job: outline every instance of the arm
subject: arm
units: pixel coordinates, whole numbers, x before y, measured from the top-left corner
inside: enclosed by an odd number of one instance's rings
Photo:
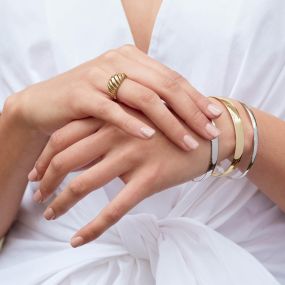
[[[218,135],[218,129],[208,128],[210,118],[215,118],[220,115],[220,110],[196,90],[184,79],[175,72],[152,59],[132,46],[124,46],[118,49],[109,51],[96,58],[69,71],[43,82],[37,83],[10,97],[6,104],[0,123],[0,215],[1,219],[0,228],[0,236],[4,235],[9,228],[16,215],[27,181],[27,170],[31,168],[46,142],[48,137],[56,130],[73,121],[93,117],[116,126],[131,135],[146,140],[153,136],[156,131],[143,122],[125,112],[117,103],[113,102],[108,94],[107,82],[111,75],[121,70],[128,70],[128,77],[118,91],[118,100],[142,112],[171,140],[184,150],[189,151],[195,148],[197,144],[186,129],[160,100],[160,96],[174,110],[192,127],[205,138],[210,139]],[[175,92],[179,100],[173,101],[171,96]],[[52,136],[52,140],[58,141],[58,137]],[[163,115],[164,120],[160,120]],[[90,132],[93,128],[88,128]]]
[[[1,183],[0,192],[0,238],[3,237],[8,230],[14,219],[17,213],[19,205],[27,183],[27,175],[46,143],[47,139],[46,137],[25,128],[12,114],[15,110],[7,108],[10,102],[8,101],[4,107],[3,113],[0,117],[0,179]],[[10,109],[8,113],[6,109]]]
[[[77,233],[72,241],[73,246],[81,245],[98,237],[109,227],[116,222],[133,207],[146,197],[175,185],[188,181],[204,173],[208,166],[210,153],[210,143],[190,130],[191,134],[198,140],[200,147],[195,151],[188,153],[182,152],[164,137],[161,132],[157,132],[154,138],[148,141],[138,141],[137,139],[128,137],[111,126],[105,126],[99,132],[65,148],[58,145],[56,149],[48,144],[39,160],[47,168],[41,180],[39,192],[43,201],[52,193],[68,172],[94,161],[103,155],[104,159],[98,162],[73,180],[62,193],[51,202],[44,214],[47,219],[54,219],[63,214],[79,200],[95,189],[97,189],[116,177],[120,177],[126,183],[125,187],[95,219]],[[280,208],[285,209],[285,195],[281,193],[284,189],[283,176],[285,172],[285,158],[283,149],[285,124],[284,122],[255,108],[255,114],[257,118],[260,136],[260,146],[255,166],[251,169],[249,178],[271,199],[278,204]],[[216,124],[222,131],[220,142],[219,161],[232,156],[235,145],[234,129],[229,115],[223,105],[219,103],[224,110],[222,116],[216,120]],[[247,166],[252,149],[252,133],[250,121],[242,107],[237,104],[239,111],[244,122],[245,138],[245,150],[241,165],[241,169]],[[73,141],[72,126],[68,125],[58,131],[62,135],[67,134],[67,140]],[[92,151],[85,152],[92,145],[97,145]],[[268,172],[269,164],[272,168]],[[142,115],[136,114],[140,119]],[[272,131],[267,130],[269,126]]]
[[[285,168],[285,122],[263,111],[253,108],[254,113],[257,121],[259,134],[259,147],[255,163],[249,172],[247,176],[260,190],[284,211],[285,211],[285,186],[284,182]],[[243,170],[246,168],[250,160],[250,156],[252,152],[252,139],[253,135],[250,121],[244,110],[239,103],[235,103],[244,122],[245,138],[245,151],[239,168]],[[228,126],[232,123],[229,117],[223,116],[224,120],[218,120],[217,124],[224,132],[228,130]],[[229,140],[234,141],[234,136],[232,127],[231,127]],[[222,104],[215,100],[214,100],[216,104],[220,104],[221,109],[223,107],[226,114],[226,109]],[[226,142],[224,141],[222,145]]]
[[[256,109],[253,110],[255,114],[259,128],[260,140],[259,149],[255,163],[251,171],[249,172],[248,177],[258,188],[274,202],[285,212],[285,185],[284,181],[285,169],[285,122],[269,114]]]

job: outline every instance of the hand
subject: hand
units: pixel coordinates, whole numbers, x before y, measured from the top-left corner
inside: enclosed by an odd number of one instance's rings
[[[39,189],[35,194],[34,199],[39,202],[45,201],[69,172],[88,165],[90,167],[71,182],[64,191],[57,196],[48,207],[44,214],[47,219],[54,219],[65,213],[76,203],[91,192],[101,187],[116,177],[120,177],[126,184],[124,188],[96,218],[77,233],[72,241],[73,247],[89,242],[99,236],[142,200],[151,195],[162,190],[189,180],[202,174],[208,167],[210,152],[210,142],[200,139],[201,151],[186,153],[174,145],[159,130],[152,139],[147,141],[132,137],[114,126],[106,124],[97,132],[83,139],[88,132],[90,125],[99,123],[92,119],[70,123],[56,132],[59,137],[64,138],[64,144],[62,140],[56,146],[51,140],[37,161],[44,171],[40,184]],[[140,119],[145,120],[142,115],[130,108],[127,112]],[[78,130],[82,131],[78,135]]]
[[[198,144],[185,128],[166,106],[161,99],[163,99],[187,125],[204,138],[210,139],[219,135],[219,131],[209,124],[209,120],[220,115],[221,110],[196,90],[180,75],[152,59],[135,47],[128,45],[115,50],[111,50],[91,61],[83,64],[67,72],[47,81],[36,84],[10,97],[10,101],[15,102],[24,121],[28,126],[41,132],[50,135],[55,131],[73,120],[90,117],[94,117],[114,125],[136,137],[147,138],[153,136],[154,130],[140,120],[125,112],[117,103],[112,101],[107,92],[107,82],[111,75],[118,72],[126,72],[128,76],[119,89],[118,96],[118,101],[142,112],[171,140],[183,149],[188,150],[196,148]]]

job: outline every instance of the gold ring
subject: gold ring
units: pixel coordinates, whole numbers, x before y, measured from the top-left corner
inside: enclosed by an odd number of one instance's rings
[[[117,99],[117,94],[118,90],[122,83],[127,77],[128,76],[124,73],[117,73],[110,77],[107,85],[109,94],[114,100]]]

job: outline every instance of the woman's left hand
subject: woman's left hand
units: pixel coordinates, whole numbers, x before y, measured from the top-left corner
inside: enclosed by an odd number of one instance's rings
[[[94,220],[77,232],[71,242],[74,247],[84,244],[95,239],[115,223],[142,200],[155,193],[190,180],[206,171],[209,162],[210,152],[210,145],[209,141],[202,139],[192,132],[194,137],[200,142],[200,150],[187,153],[180,149],[170,141],[158,130],[151,140],[143,140],[130,136],[113,125],[107,124],[92,118],[72,122],[56,132],[53,140],[49,142],[36,163],[38,173],[42,173],[39,189],[33,196],[36,201],[41,202],[51,195],[67,174],[73,170],[88,166],[87,170],[78,176],[68,185],[66,189],[55,198],[47,208],[44,215],[47,219],[54,219],[65,213],[76,203],[91,192],[101,187],[116,177],[120,177],[126,184],[120,192],[100,213]],[[122,106],[128,112],[140,119],[144,120],[151,124],[142,114],[127,107]]]

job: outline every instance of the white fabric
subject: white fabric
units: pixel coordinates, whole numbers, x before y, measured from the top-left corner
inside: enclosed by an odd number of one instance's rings
[[[119,179],[115,179],[80,202],[65,215],[54,221],[47,222],[41,215],[48,204],[38,205],[32,201],[32,194],[37,188],[37,183],[28,183],[17,220],[10,232],[0,255],[0,283],[7,285],[21,284],[26,285],[113,284],[117,285],[138,284],[245,285],[262,285],[285,284],[285,215],[251,183],[246,178],[239,181],[211,178],[203,183],[185,183],[157,194],[143,201],[119,222],[95,241],[77,249],[70,248],[69,241],[72,235],[95,216],[124,185]],[[195,86],[206,95],[220,95],[235,98],[285,119],[285,0],[215,0],[182,0],[176,1],[164,0],[155,24],[150,46],[149,55],[181,73]],[[108,50],[133,41],[120,1],[78,0],[25,0],[0,0],[0,90],[1,106],[9,94],[22,89],[32,83],[43,80],[69,69]],[[56,191],[57,195],[77,173],[71,173]]]

